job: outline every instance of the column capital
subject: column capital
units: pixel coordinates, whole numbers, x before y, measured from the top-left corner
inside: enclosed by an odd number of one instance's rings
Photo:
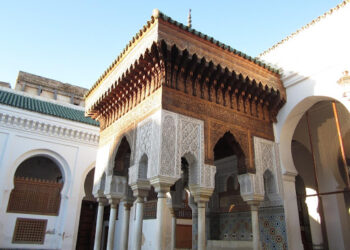
[[[209,188],[201,187],[197,185],[189,185],[189,187],[190,191],[194,198],[194,200],[197,204],[198,207],[199,203],[207,203],[212,194],[214,189],[213,188]]]
[[[154,186],[156,192],[161,193],[166,193],[170,191],[170,187],[175,183],[177,179],[173,177],[161,176],[155,176],[157,177],[152,177],[150,180],[151,185]]]
[[[143,197],[141,198],[147,197],[148,193],[151,188],[151,186],[148,180],[138,180],[137,182],[131,185],[131,188],[133,192],[134,197],[138,197],[136,198]]]
[[[134,205],[130,203],[125,202],[127,203],[124,203],[124,206],[125,210],[130,210],[130,208]]]
[[[117,208],[115,207],[119,204],[120,200],[119,198],[109,197],[108,200],[108,202],[111,206],[111,208]]]
[[[243,199],[243,200],[249,204],[251,203],[252,204],[260,204],[264,199],[264,195],[260,194],[256,194],[252,193],[250,194],[241,194],[241,195]]]
[[[295,182],[295,177],[299,174],[294,172],[289,172],[285,171],[282,176],[282,178],[284,181]]]
[[[108,200],[104,197],[97,197],[97,202],[102,205],[105,206],[108,202]]]
[[[252,211],[258,211],[259,207],[259,206],[261,202],[260,200],[251,200],[247,201],[247,203],[250,207]]]

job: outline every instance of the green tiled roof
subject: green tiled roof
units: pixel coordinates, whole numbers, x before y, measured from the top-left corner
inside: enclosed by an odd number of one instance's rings
[[[0,104],[3,104],[27,110],[61,118],[78,122],[84,123],[95,126],[99,126],[99,123],[89,117],[85,117],[84,111],[79,110],[48,102],[29,97],[14,93],[0,90]]]

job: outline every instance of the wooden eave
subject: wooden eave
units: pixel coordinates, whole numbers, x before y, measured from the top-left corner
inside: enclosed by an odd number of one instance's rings
[[[237,50],[216,40],[212,37],[208,36],[172,19],[161,12],[156,10],[149,21],[139,31],[129,42],[122,52],[104,72],[86,94],[85,98],[89,97],[100,85],[110,74],[113,70],[117,68],[119,64],[123,61],[128,54],[136,45],[147,33],[153,27],[155,23],[160,22],[163,24],[169,25],[173,28],[199,39],[203,42],[210,44],[219,48],[227,53],[229,53],[237,57],[241,60],[242,59],[246,60],[252,64],[260,66],[261,70],[268,71],[277,75],[279,75],[279,71],[268,65],[256,58],[253,58],[240,51]],[[86,113],[89,115],[89,112]]]
[[[132,98],[133,93],[139,91],[144,85],[158,74],[158,87],[165,86],[176,89],[178,89],[177,82],[180,77],[193,83],[198,82],[202,87],[213,88],[217,92],[218,90],[222,92],[228,91],[231,96],[233,94],[251,102],[260,103],[268,107],[274,118],[278,111],[286,101],[285,96],[285,90],[281,84],[279,89],[275,88],[256,80],[251,76],[244,76],[240,73],[226,67],[225,68],[204,57],[199,58],[196,54],[190,54],[187,49],[181,50],[175,45],[170,46],[163,40],[159,42],[154,42],[150,49],[148,49],[130,66],[91,107],[92,108],[85,113],[94,118],[101,116],[111,116],[110,112],[114,112],[126,102],[128,98]],[[259,70],[267,71],[248,61],[250,63]],[[279,82],[280,80],[277,74],[270,72]],[[163,72],[164,79],[159,79],[160,72]],[[222,50],[221,53],[229,53]],[[244,60],[242,58],[237,59]]]

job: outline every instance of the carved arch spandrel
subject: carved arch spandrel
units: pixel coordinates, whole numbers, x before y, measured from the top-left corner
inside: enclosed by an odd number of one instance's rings
[[[110,174],[113,170],[115,158],[120,146],[122,139],[125,137],[129,145],[131,150],[130,159],[130,165],[134,165],[135,147],[136,130],[134,126],[130,126],[130,127],[120,132],[114,137],[112,145],[109,156],[108,169],[108,173]]]
[[[241,148],[245,156],[245,161],[246,167],[245,172],[255,173],[255,167],[253,161],[252,162],[253,157],[253,153],[250,149],[250,145],[249,141],[251,140],[249,131],[239,130],[236,128],[227,126],[211,121],[210,120],[209,125],[205,126],[208,131],[205,135],[209,135],[206,141],[206,147],[207,147],[206,151],[205,162],[212,164],[214,163],[214,149],[217,143],[221,137],[223,137],[226,132],[230,132],[233,136]]]

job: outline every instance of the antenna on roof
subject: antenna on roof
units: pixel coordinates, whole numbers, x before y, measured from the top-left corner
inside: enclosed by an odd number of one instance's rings
[[[191,13],[191,9],[189,9],[188,20],[188,27],[191,28],[192,26]]]

